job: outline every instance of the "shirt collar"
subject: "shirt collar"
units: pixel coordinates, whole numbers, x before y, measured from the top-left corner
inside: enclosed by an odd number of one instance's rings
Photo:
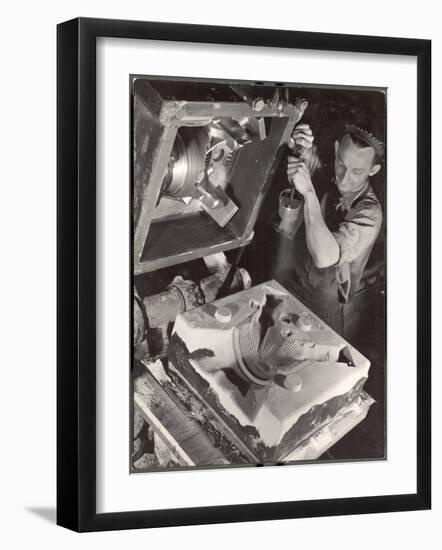
[[[363,195],[368,190],[369,186],[369,182],[367,177],[367,181],[363,188],[359,192],[343,195],[339,195],[338,200],[336,206],[336,210],[338,210],[342,207],[348,212],[351,208],[356,199]]]

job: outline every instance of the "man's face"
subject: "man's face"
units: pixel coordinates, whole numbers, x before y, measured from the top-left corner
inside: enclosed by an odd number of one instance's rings
[[[373,164],[375,153],[374,149],[370,147],[359,148],[347,133],[340,142],[335,142],[335,170],[336,184],[341,194],[352,194],[361,191],[364,187],[368,177],[373,175],[378,172],[380,168],[380,164]]]

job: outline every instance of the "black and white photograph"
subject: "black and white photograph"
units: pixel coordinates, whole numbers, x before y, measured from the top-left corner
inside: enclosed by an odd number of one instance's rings
[[[272,549],[280,545],[332,550],[437,547],[442,519],[442,429],[441,369],[437,365],[439,336],[442,332],[441,245],[442,164],[436,155],[442,146],[442,96],[442,41],[438,3],[424,0],[419,4],[317,0],[314,5],[284,0],[273,6],[226,0],[215,6],[204,0],[157,2],[86,0],[25,2],[3,5],[1,106],[2,152],[2,359],[1,548],[12,550],[43,544],[46,550],[146,548],[180,550]]]
[[[327,461],[385,460],[388,456],[386,364],[386,300],[387,94],[384,88],[295,83],[234,81],[131,75],[130,131],[132,232],[131,243],[132,319],[130,461],[130,473],[196,468],[279,465]]]

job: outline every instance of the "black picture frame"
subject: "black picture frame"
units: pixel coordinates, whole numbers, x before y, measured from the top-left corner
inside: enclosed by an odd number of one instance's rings
[[[57,215],[58,234],[57,253],[57,523],[76,532],[281,519],[430,509],[431,504],[431,341],[431,262],[430,258],[431,240],[431,41],[403,38],[345,35],[262,29],[81,18],[58,24],[57,31],[57,178],[58,182]],[[366,497],[234,505],[108,513],[97,513],[96,508],[96,290],[96,82],[96,41],[97,37],[108,37],[319,50],[341,52],[389,54],[412,56],[417,59],[417,320],[417,493]]]

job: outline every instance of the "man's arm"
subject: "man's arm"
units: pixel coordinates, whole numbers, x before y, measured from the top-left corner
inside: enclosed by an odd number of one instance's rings
[[[333,235],[327,227],[322,215],[320,204],[315,191],[313,189],[304,195],[304,215],[306,231],[306,240],[308,249],[313,259],[315,266],[319,268],[325,268],[337,263],[339,259],[339,246]]]
[[[321,268],[325,268],[334,265],[339,261],[340,251],[339,246],[334,236],[327,227],[322,215],[320,204],[311,180],[309,171],[304,162],[300,159],[290,156],[288,159],[288,168],[287,172],[289,181],[304,198],[304,216],[306,232],[306,240],[308,249],[316,267]]]

